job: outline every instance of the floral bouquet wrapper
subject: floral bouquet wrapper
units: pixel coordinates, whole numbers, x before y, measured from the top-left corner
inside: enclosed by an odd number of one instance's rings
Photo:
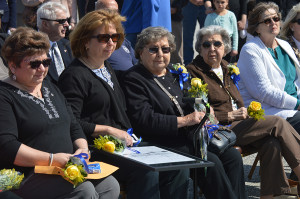
[[[65,168],[61,168],[56,166],[35,166],[35,173],[47,174],[54,175],[59,175],[74,185],[74,187],[83,182],[87,179],[100,179],[108,176],[115,172],[119,168],[112,165],[102,162],[90,162],[85,165],[81,163],[80,158],[74,157],[73,156],[67,164],[66,164]],[[97,172],[93,173],[95,171],[90,171],[92,170],[97,170]],[[88,170],[85,168],[88,167]]]

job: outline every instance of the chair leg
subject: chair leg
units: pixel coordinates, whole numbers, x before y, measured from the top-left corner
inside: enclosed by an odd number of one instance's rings
[[[254,162],[253,163],[253,164],[250,171],[248,175],[248,179],[251,180],[256,167],[259,160],[259,155],[258,152]]]

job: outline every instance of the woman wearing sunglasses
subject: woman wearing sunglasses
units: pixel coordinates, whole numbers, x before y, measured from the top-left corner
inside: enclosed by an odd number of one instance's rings
[[[102,9],[91,12],[84,16],[70,35],[70,42],[72,51],[75,58],[73,61],[61,75],[58,82],[58,85],[72,107],[75,116],[81,125],[88,139],[90,145],[94,145],[93,139],[106,135],[111,135],[126,142],[126,146],[132,146],[133,141],[127,130],[132,127],[126,113],[126,105],[124,96],[114,72],[110,64],[106,61],[116,49],[120,47],[124,39],[124,31],[121,22],[126,19],[119,15],[117,11]],[[164,191],[160,193],[158,182],[158,173],[129,165],[116,161],[115,157],[100,155],[95,149],[92,156],[97,160],[104,160],[121,168],[113,174],[116,178],[126,186],[126,194],[128,199],[138,199],[142,198],[149,199],[155,199],[160,197],[164,193],[168,193],[168,186],[162,187]],[[163,198],[170,198],[166,196]]]
[[[248,32],[255,37],[242,48],[238,64],[241,80],[239,84],[242,96],[247,106],[253,100],[261,102],[266,115],[277,115],[287,120],[295,129],[300,134],[300,106],[300,77],[300,68],[298,60],[290,44],[296,43],[295,37],[289,43],[283,40],[276,38],[280,30],[280,13],[278,13],[278,6],[272,2],[267,3],[258,3],[249,16],[249,21]],[[292,17],[286,18],[290,21],[289,25],[285,24],[283,31],[283,35],[291,37],[293,28],[296,36],[296,30],[299,26],[297,21],[298,17],[295,11],[290,11],[294,13]]]
[[[25,177],[19,189],[12,191],[22,198],[47,198],[51,199],[58,198],[118,198],[119,192],[119,186],[117,181],[111,176],[102,180],[86,181],[74,188],[72,184],[57,175],[50,175],[36,174],[33,172],[34,166],[58,166],[63,168],[71,156],[81,153],[88,153],[88,145],[84,134],[79,124],[76,120],[69,105],[67,105],[66,101],[59,89],[48,80],[44,79],[47,74],[51,61],[47,56],[50,47],[48,36],[43,33],[34,30],[30,28],[18,28],[11,36],[7,38],[2,48],[2,55],[8,63],[9,69],[9,77],[0,82],[0,154],[1,158],[0,165],[0,170],[5,169],[14,168],[18,171],[24,173]]]
[[[142,136],[144,140],[181,151],[188,154],[194,154],[194,150],[192,140],[187,137],[194,129],[194,125],[199,124],[205,113],[195,111],[190,105],[183,102],[183,90],[188,87],[187,82],[183,84],[182,90],[179,82],[179,78],[178,74],[174,73],[175,69],[170,64],[170,52],[175,50],[174,36],[164,28],[158,27],[148,27],[141,32],[138,36],[137,43],[135,49],[136,56],[140,63],[134,66],[126,72],[122,83],[127,102],[128,110],[128,114],[137,133]],[[208,160],[215,163],[215,167],[208,167],[206,175],[204,169],[199,169],[198,176],[200,180],[199,184],[204,194],[207,199],[227,198],[234,199],[246,199],[242,159],[239,152],[233,148],[229,148],[220,158],[215,154],[208,152]],[[182,113],[166,93],[163,88],[168,91],[171,96],[174,96],[182,110]],[[181,179],[182,183],[186,182],[187,176]],[[176,196],[183,198],[181,194]],[[234,171],[228,168],[235,168]]]
[[[226,30],[218,26],[208,26],[200,30],[197,36],[197,41],[194,48],[200,53],[187,68],[192,77],[198,77],[208,84],[208,101],[214,110],[215,115],[221,125],[231,125],[230,128],[235,132],[237,137],[236,144],[245,147],[250,147],[258,151],[260,162],[261,188],[261,199],[276,198],[275,196],[285,194],[290,194],[291,191],[282,164],[282,155],[290,166],[295,172],[298,177],[300,176],[300,157],[299,153],[300,147],[300,136],[286,120],[276,116],[265,116],[265,119],[257,121],[252,118],[248,118],[247,110],[244,106],[243,100],[235,83],[231,78],[231,74],[227,66],[228,63],[222,59],[226,54],[230,52],[231,44],[230,38]]]

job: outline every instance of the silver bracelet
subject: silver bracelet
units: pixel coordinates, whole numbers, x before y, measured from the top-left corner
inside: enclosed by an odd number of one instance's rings
[[[48,162],[50,162],[49,166],[52,166],[53,160],[53,153],[50,153],[50,158],[49,156],[50,161]]]

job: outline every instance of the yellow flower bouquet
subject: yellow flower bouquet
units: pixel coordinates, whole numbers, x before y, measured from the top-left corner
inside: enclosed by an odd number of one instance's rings
[[[108,135],[102,136],[100,134],[99,138],[95,138],[94,141],[94,147],[100,150],[102,149],[103,150],[112,153],[116,151],[117,152],[122,152],[125,148],[125,142],[123,142],[120,140],[112,136]]]
[[[18,189],[24,177],[24,174],[22,174],[14,169],[4,169],[0,170],[0,192],[3,191],[9,190]]]
[[[74,186],[74,188],[79,184],[85,181],[85,177],[88,175],[81,160],[77,157],[71,157],[67,164],[66,164],[64,169],[62,169],[64,173],[64,177],[72,182]]]
[[[248,107],[247,109],[248,115],[258,121],[258,120],[263,119],[263,120],[266,118],[262,117],[265,115],[264,110],[263,108],[262,110],[261,103],[254,101],[252,101]]]
[[[207,101],[207,92],[208,94],[207,84],[204,84],[202,80],[198,78],[192,78],[191,81],[191,87],[188,91],[188,93],[189,93],[191,97],[197,98],[201,98],[205,101]]]

